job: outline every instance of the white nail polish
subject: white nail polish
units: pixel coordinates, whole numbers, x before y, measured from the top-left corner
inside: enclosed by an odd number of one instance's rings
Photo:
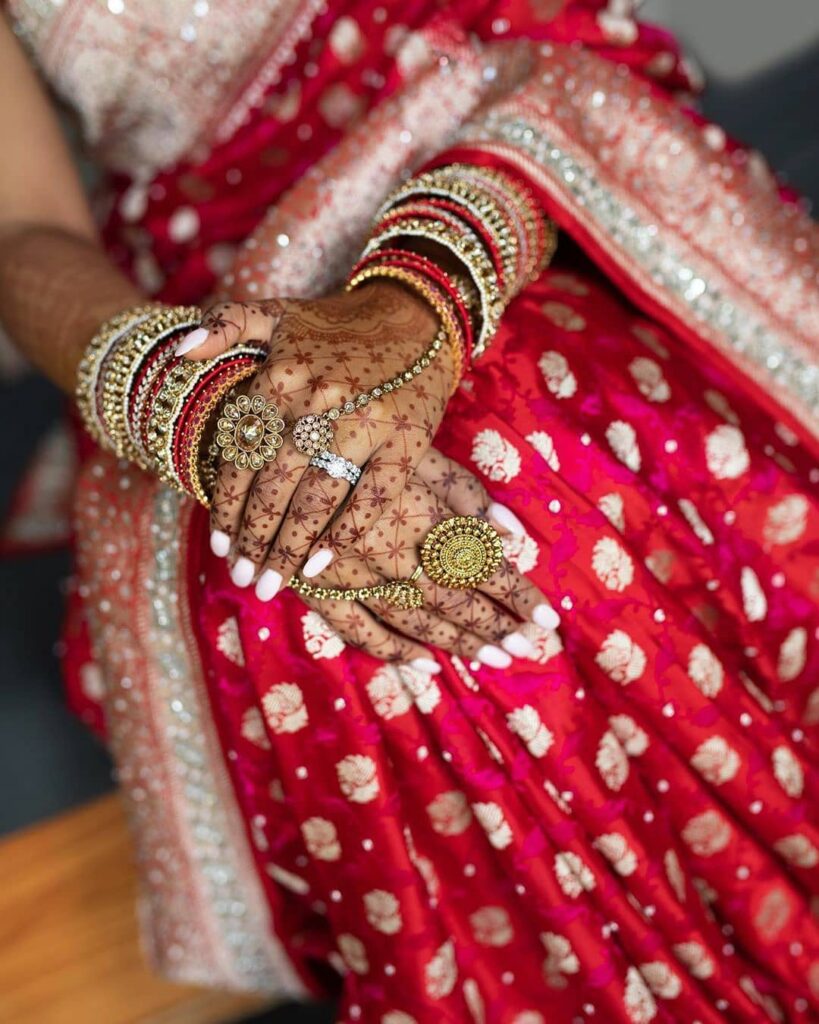
[[[533,644],[524,636],[519,633],[513,633],[503,639],[501,645],[506,651],[516,657],[534,659],[537,655],[537,651]]]
[[[556,629],[560,622],[560,617],[556,611],[548,604],[543,603],[536,606],[532,613],[532,620],[539,626],[546,629]]]
[[[307,578],[315,577],[327,567],[333,559],[334,556],[332,551],[328,549],[320,549],[308,559],[302,570],[303,576]]]
[[[252,582],[256,568],[253,562],[249,559],[242,556],[237,560],[232,569],[230,575],[234,584],[239,587],[247,587]]]
[[[507,652],[496,646],[487,644],[483,646],[477,651],[476,656],[479,661],[484,664],[494,668],[505,668],[510,666],[512,662],[512,657]]]
[[[230,548],[230,538],[228,534],[220,530],[213,530],[210,535],[210,548],[214,555],[224,558],[228,555]]]
[[[429,658],[419,657],[409,662],[409,666],[421,672],[425,672],[431,674],[439,674],[442,670],[442,666],[437,662]]]
[[[487,516],[499,527],[517,536],[522,536],[526,534],[525,527],[515,514],[507,506],[494,502],[487,508]]]
[[[273,599],[280,589],[283,579],[282,575],[276,571],[271,569],[267,569],[261,575],[256,585],[255,592],[257,598],[262,601],[269,601]]]
[[[207,339],[209,332],[206,328],[199,327],[186,334],[177,344],[175,350],[175,355],[180,356],[185,355],[201,345]]]

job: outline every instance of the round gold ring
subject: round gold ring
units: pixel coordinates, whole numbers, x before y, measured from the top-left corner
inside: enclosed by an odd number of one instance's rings
[[[279,414],[277,405],[259,396],[240,395],[224,405],[217,423],[216,444],[224,461],[232,462],[240,469],[260,470],[265,463],[274,461],[283,442],[282,434],[285,425]]]
[[[503,556],[501,538],[497,531],[485,521],[471,516],[457,516],[441,522],[432,529],[425,539],[420,553],[421,563],[428,577],[434,582],[451,589],[468,589],[478,586],[490,578],[500,566]]]

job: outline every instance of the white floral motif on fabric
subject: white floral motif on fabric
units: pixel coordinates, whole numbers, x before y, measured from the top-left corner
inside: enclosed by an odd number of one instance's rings
[[[794,627],[781,643],[778,654],[776,671],[779,679],[784,682],[789,682],[798,677],[804,668],[806,662],[807,642],[807,630],[803,627]]]
[[[427,805],[427,810],[433,829],[441,835],[450,836],[460,835],[467,829],[472,821],[472,813],[467,798],[461,791],[449,791],[440,794]]]
[[[453,942],[449,940],[441,945],[435,954],[425,967],[425,988],[428,995],[434,999],[441,999],[447,996],[453,991],[457,977],[457,969]]]
[[[469,919],[472,930],[476,940],[480,945],[495,947],[501,947],[510,943],[514,937],[514,932],[508,912],[503,907],[493,906],[481,907],[471,914]]]
[[[804,788],[804,775],[802,767],[796,755],[786,746],[780,745],[773,750],[772,757],[772,763],[775,778],[781,787],[788,796],[795,799],[801,796]]]
[[[543,353],[540,358],[538,364],[540,370],[544,377],[548,390],[559,399],[571,398],[577,390],[577,379],[571,370],[568,362],[562,353],[551,350]]]
[[[309,719],[308,713],[301,688],[296,683],[280,683],[271,687],[262,699],[262,706],[266,722],[271,731],[278,734],[288,734],[297,732],[306,727]]]
[[[624,997],[624,1005],[629,1018],[632,1024],[648,1024],[657,1016],[657,1006],[653,996],[638,969],[632,966],[627,969]]]
[[[536,541],[526,533],[522,535],[507,535],[502,537],[503,554],[506,561],[521,573],[526,574],[536,567],[538,561],[539,549]]]
[[[739,428],[728,424],[718,426],[706,436],[706,465],[716,479],[735,479],[747,471],[750,465],[750,459],[745,444],[744,436]]]
[[[709,810],[693,817],[687,822],[682,831],[682,839],[696,855],[702,857],[710,857],[722,852],[729,844],[733,833],[730,825],[719,811]]]
[[[596,663],[610,678],[624,686],[639,678],[643,674],[647,660],[644,650],[623,629],[616,629],[607,635],[595,657]]]
[[[497,431],[485,428],[474,437],[471,457],[479,469],[492,481],[509,482],[521,472],[521,460],[519,451]]]
[[[541,456],[552,470],[556,472],[560,471],[560,462],[551,435],[543,431],[536,431],[529,434],[526,439]]]
[[[375,761],[367,755],[348,755],[337,763],[336,768],[341,790],[344,796],[353,803],[369,803],[378,796],[380,789]]]
[[[700,743],[690,760],[692,766],[709,782],[717,786],[721,785],[733,779],[737,774],[741,766],[741,761],[738,753],[720,736],[714,736]]]
[[[242,737],[261,749],[269,750],[271,747],[261,712],[257,706],[253,705],[242,714],[241,733]]]
[[[637,856],[625,837],[620,833],[614,832],[599,835],[593,844],[612,865],[615,871],[622,876],[628,877],[637,869],[638,863]]]
[[[402,927],[402,919],[399,901],[394,894],[385,890],[375,889],[365,894],[363,898],[367,920],[377,931],[391,935],[398,933]]]
[[[767,600],[757,575],[750,566],[743,566],[741,570],[740,579],[743,606],[746,617],[751,622],[757,622],[764,619],[767,613]]]
[[[598,507],[612,525],[621,533],[625,531],[624,500],[622,495],[616,492],[611,492],[600,497],[597,503]]]
[[[637,440],[636,432],[631,424],[622,420],[614,420],[606,429],[605,436],[617,459],[634,472],[639,472],[641,465],[641,454]]]
[[[335,825],[329,820],[314,816],[304,821],[301,825],[301,831],[308,851],[315,859],[331,862],[341,859],[342,850]]]
[[[714,963],[704,946],[697,942],[689,941],[673,945],[673,951],[678,960],[686,967],[691,975],[699,980],[706,980],[713,975],[715,968]]]
[[[660,403],[668,401],[671,395],[671,390],[660,366],[656,361],[648,357],[642,356],[633,359],[628,365],[628,369],[638,389],[643,396],[650,401]]]
[[[554,860],[554,869],[559,886],[566,896],[576,899],[585,891],[592,891],[596,886],[596,881],[593,873],[580,856],[572,851],[563,851],[556,854]]]
[[[785,497],[780,501],[767,509],[763,531],[763,536],[767,543],[775,545],[783,545],[791,543],[799,539],[805,531],[807,523],[808,504],[807,500],[803,495],[793,494]]]
[[[567,987],[569,982],[567,977],[578,973],[580,969],[580,963],[568,939],[561,935],[553,932],[542,932],[540,938],[547,952],[547,956],[543,965],[543,972],[548,985],[553,988],[562,989]]]
[[[690,678],[706,697],[713,698],[721,691],[724,679],[724,671],[722,665],[714,653],[707,645],[699,643],[692,648],[689,654],[687,671]]]
[[[794,834],[784,837],[773,843],[774,848],[786,861],[800,868],[809,869],[815,867],[819,862],[819,851],[816,847],[807,837],[800,834]]]
[[[544,757],[554,742],[554,735],[544,724],[537,711],[532,705],[525,705],[507,714],[507,722],[510,730],[523,740],[531,754],[535,757]]]
[[[478,802],[471,805],[476,818],[486,833],[491,845],[497,849],[504,849],[511,844],[513,837],[512,830],[506,819],[500,806],[493,802]]]
[[[238,623],[235,617],[231,616],[222,622],[217,631],[217,647],[230,662],[240,667],[245,666],[245,660],[240,638]]]
[[[318,612],[310,610],[301,619],[306,651],[315,659],[332,659],[339,656],[344,650],[346,645],[339,635],[328,625]]]
[[[592,554],[592,567],[595,573],[607,589],[622,592],[634,579],[634,563],[629,554],[616,539],[609,537],[602,537],[595,543]]]

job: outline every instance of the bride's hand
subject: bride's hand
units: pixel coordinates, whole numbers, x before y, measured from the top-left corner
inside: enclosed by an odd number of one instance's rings
[[[527,622],[546,628],[555,628],[560,619],[542,592],[505,560],[495,574],[478,588],[469,590],[451,590],[433,583],[423,573],[417,582],[425,595],[422,609],[401,610],[383,600],[349,601],[305,599],[347,643],[383,660],[403,662],[433,673],[439,670],[425,644],[497,668],[506,668],[514,657],[535,658],[538,652],[522,630]],[[492,502],[480,483],[465,469],[431,448],[407,486],[386,510],[380,521],[312,582],[321,586],[348,589],[408,578],[419,564],[419,549],[426,535],[439,522],[453,515],[484,515],[503,537],[525,532],[511,510]]]
[[[285,439],[276,459],[256,472],[224,461],[220,468],[211,512],[212,548],[217,555],[233,554],[232,578],[238,586],[247,586],[256,578],[261,597],[271,596],[294,571],[310,577],[353,548],[407,484],[441,422],[453,381],[454,367],[448,344],[428,366],[407,384],[335,420],[335,437],[330,448],[364,470],[352,494],[346,480],[333,480],[321,469],[308,466],[309,457],[297,450],[289,433],[295,420],[306,414],[326,412],[405,372],[431,344],[437,329],[437,318],[424,300],[398,285],[383,280],[353,291],[315,300],[273,300],[257,303],[222,303],[211,308],[204,316],[201,330],[188,337],[200,344],[187,351],[184,342],[178,350],[189,359],[210,358],[241,342],[262,341],[270,345],[269,357],[246,391],[276,403],[286,423]]]

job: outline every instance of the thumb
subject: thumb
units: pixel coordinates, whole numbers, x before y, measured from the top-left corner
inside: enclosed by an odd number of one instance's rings
[[[213,358],[240,343],[251,342],[269,343],[284,314],[287,305],[286,300],[274,299],[259,303],[223,302],[206,309],[199,326],[184,336],[176,346],[176,355],[195,361]]]

